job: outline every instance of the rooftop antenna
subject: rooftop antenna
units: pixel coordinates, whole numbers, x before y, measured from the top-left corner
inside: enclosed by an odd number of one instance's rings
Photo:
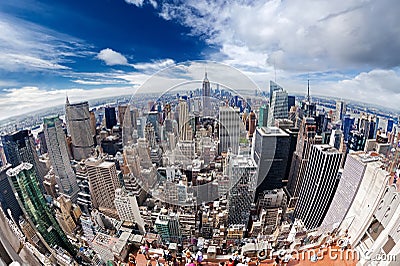
[[[307,100],[310,104],[310,89],[309,84],[309,80],[308,78],[308,83],[307,96]]]
[[[67,91],[66,92],[66,104],[69,105],[69,101]]]

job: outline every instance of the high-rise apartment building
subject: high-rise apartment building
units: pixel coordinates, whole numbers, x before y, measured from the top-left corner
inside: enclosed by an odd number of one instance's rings
[[[336,190],[338,183],[338,173],[342,155],[338,150],[328,145],[313,145],[311,149],[307,166],[301,188],[298,201],[295,209],[294,216],[302,220],[307,229],[313,229],[320,226],[327,212]]]
[[[221,153],[230,151],[233,154],[238,154],[239,148],[240,131],[243,124],[240,118],[239,113],[239,109],[235,109],[227,106],[222,106],[224,107],[220,107],[219,114],[219,148]]]
[[[88,102],[84,102],[72,104],[70,104],[67,97],[65,108],[65,115],[67,126],[68,133],[71,137],[72,142],[72,146],[73,158],[78,161],[85,159],[89,157],[93,150],[94,143],[94,139],[92,134],[92,130],[90,118],[89,106]]]
[[[72,255],[76,255],[76,251],[57,222],[45,200],[39,188],[37,178],[32,165],[28,163],[23,163],[16,167],[8,170],[7,171],[7,175],[11,180],[20,204],[20,206],[26,213],[29,219],[50,247],[61,246]]]
[[[255,134],[252,147],[252,156],[257,166],[257,184],[256,197],[265,190],[269,190],[282,188],[285,184],[282,182],[287,178],[285,177],[290,147],[290,143],[289,134],[277,127],[263,127],[261,128],[257,128]]]
[[[53,167],[54,172],[56,176],[56,180],[59,188],[59,192],[70,198],[72,202],[76,202],[79,190],[75,174],[71,166],[69,158],[67,149],[66,136],[64,130],[62,126],[62,122],[58,117],[51,118],[44,118],[44,132],[48,148],[48,152],[51,163]]]
[[[119,188],[115,190],[115,199],[114,203],[118,213],[119,219],[123,221],[135,222],[137,225],[141,234],[145,234],[145,230],[143,218],[142,218],[140,213],[139,208],[136,197],[132,193],[128,193],[124,188]]]
[[[104,213],[113,217],[119,218],[118,217],[114,202],[115,198],[115,190],[121,187],[118,176],[115,163],[113,162],[106,161],[102,158],[88,158],[85,162],[89,179],[89,183],[93,207]]]
[[[244,157],[239,155],[240,156],[229,156],[227,159],[227,176],[229,177],[230,187],[228,195],[228,209],[229,213],[228,220],[228,225],[234,225],[239,224],[247,226],[249,220],[251,203],[252,204],[255,196],[256,182],[256,172],[257,166],[253,159],[248,157]]]

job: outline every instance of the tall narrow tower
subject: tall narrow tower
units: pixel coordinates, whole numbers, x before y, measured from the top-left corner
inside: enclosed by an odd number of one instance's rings
[[[54,169],[56,175],[56,179],[60,192],[70,198],[72,202],[76,202],[77,197],[79,192],[79,187],[78,187],[75,174],[71,166],[68,154],[66,140],[66,136],[64,130],[62,126],[62,122],[57,116],[52,118],[44,118],[44,132],[48,148],[48,152],[51,163]]]
[[[211,94],[211,90],[210,83],[207,76],[207,72],[205,72],[205,76],[203,82],[202,88],[203,106],[203,116],[210,116],[211,114],[211,104],[210,100]]]

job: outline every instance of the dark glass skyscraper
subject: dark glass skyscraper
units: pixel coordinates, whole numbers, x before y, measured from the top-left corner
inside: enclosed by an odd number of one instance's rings
[[[253,142],[252,157],[256,163],[258,170],[257,169],[258,180],[257,182],[258,186],[256,190],[256,199],[263,190],[269,190],[282,188],[284,185],[285,176],[289,153],[290,147],[290,143],[289,134],[282,130],[276,127],[263,127],[261,128],[257,128]]]
[[[10,183],[6,174],[6,172],[11,166],[9,165],[4,167],[0,168],[0,205],[7,217],[8,213],[7,209],[11,210],[11,215],[15,222],[18,223],[19,219],[19,218],[23,213],[14,194]]]
[[[117,125],[117,121],[115,107],[105,107],[105,114],[106,124],[106,128],[111,129],[116,125]]]
[[[20,206],[25,210],[26,214],[30,220],[44,239],[51,247],[60,246],[66,250],[72,255],[76,255],[76,251],[69,241],[54,217],[43,196],[39,188],[36,175],[31,164],[27,163],[23,163],[16,167],[6,171],[7,175],[11,180],[16,193],[17,193]]]
[[[38,176],[40,185],[42,187],[44,175],[46,174],[43,169],[39,169],[39,159],[35,149],[33,136],[29,130],[22,130],[3,136],[2,135],[2,140],[4,151],[7,161],[13,168],[24,162],[32,164],[35,171]]]

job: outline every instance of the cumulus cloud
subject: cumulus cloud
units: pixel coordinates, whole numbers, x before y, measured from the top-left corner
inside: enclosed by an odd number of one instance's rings
[[[101,50],[97,55],[96,57],[101,60],[103,60],[106,64],[107,65],[111,66],[116,65],[127,65],[128,63],[127,58],[118,52],[115,51],[109,48],[108,48]]]
[[[192,29],[192,34],[203,36],[208,43],[219,45],[221,48],[220,52],[225,55],[231,60],[236,60],[237,54],[232,50],[227,50],[226,47],[241,47],[253,54],[259,54],[261,59],[267,57],[267,63],[287,71],[321,71],[350,69],[357,68],[390,68],[400,64],[400,18],[397,13],[400,3],[395,0],[369,1],[361,1],[351,0],[343,2],[331,1],[290,1],[274,0],[238,1],[210,0],[206,1],[188,0],[178,0],[173,3],[164,3],[161,9],[160,16],[167,20],[174,19]]]

